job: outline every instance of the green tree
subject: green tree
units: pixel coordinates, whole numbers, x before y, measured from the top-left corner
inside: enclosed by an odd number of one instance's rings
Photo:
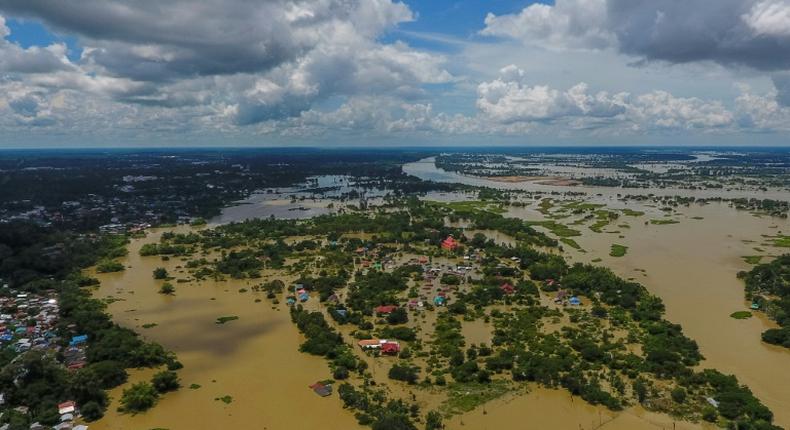
[[[103,407],[98,403],[94,401],[89,401],[91,402],[86,403],[80,407],[80,412],[83,418],[88,421],[94,421],[104,416],[104,412]]]
[[[166,269],[161,267],[158,267],[153,270],[153,278],[158,280],[165,279],[168,277],[168,273]]]
[[[170,391],[174,391],[180,388],[180,383],[176,372],[170,371],[162,371],[155,374],[152,379],[151,382],[154,388],[160,393],[164,393]]]
[[[430,411],[426,416],[425,430],[439,430],[445,427],[442,421],[442,417],[440,413],[436,411]]]
[[[162,294],[167,295],[171,295],[175,293],[175,288],[171,283],[167,282],[165,282],[160,288],[159,293]]]
[[[157,391],[150,383],[144,381],[134,384],[129,388],[123,390],[122,396],[120,402],[122,406],[118,409],[124,412],[129,412],[134,413],[146,411],[155,405],[157,401],[159,393]]]

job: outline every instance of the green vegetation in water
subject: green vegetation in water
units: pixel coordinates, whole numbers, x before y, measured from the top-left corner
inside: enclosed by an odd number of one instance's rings
[[[440,410],[447,416],[465,413],[473,410],[479,406],[504,395],[512,390],[511,383],[501,380],[496,380],[486,383],[473,382],[461,383],[454,382],[448,386],[448,396],[444,403],[440,406]]]
[[[623,245],[616,244],[612,244],[611,249],[609,255],[613,257],[621,257],[625,255],[627,253],[628,247]]]
[[[226,404],[228,404],[232,403],[233,399],[233,397],[229,395],[225,395],[225,396],[215,398],[214,400],[216,401],[220,401]]]
[[[748,264],[755,265],[760,263],[763,257],[758,255],[756,256],[742,256],[741,258]]]
[[[752,313],[749,311],[736,311],[729,315],[733,318],[741,320],[743,319],[747,319],[752,317]]]
[[[124,271],[125,269],[124,265],[117,261],[110,259],[104,259],[97,264],[96,269],[97,273],[108,273]]]
[[[175,288],[170,282],[166,282],[164,283],[163,283],[159,290],[159,293],[165,295],[173,295],[175,292]]]
[[[773,246],[778,247],[790,247],[790,236],[783,235],[779,235],[772,238],[772,242]]]
[[[763,332],[761,337],[764,342],[790,348],[790,254],[785,254],[768,263],[763,263],[755,266],[748,272],[739,272],[737,276],[745,282],[745,298],[750,301],[756,309],[762,310],[781,327],[769,329]]]
[[[218,325],[224,324],[231,321],[237,320],[240,318],[237,316],[221,316],[216,319],[215,324],[220,324]]]
[[[144,381],[135,384],[128,388],[123,390],[120,402],[119,412],[137,413],[146,411],[155,405],[159,396],[158,392],[151,383]]]
[[[581,246],[574,240],[570,238],[565,237],[561,237],[559,240],[563,243],[569,246],[574,249],[581,250]]]
[[[453,211],[466,212],[488,212],[498,214],[502,214],[507,211],[499,204],[487,201],[463,201],[447,202],[429,201],[428,203],[442,207],[446,207],[452,209]]]
[[[651,219],[649,224],[658,225],[664,225],[677,224],[680,222],[679,221],[671,219]]]
[[[551,220],[546,221],[527,221],[527,224],[531,226],[541,226],[547,229],[552,233],[557,236],[563,238],[581,236],[581,232],[573,229],[565,225]]]
[[[546,216],[550,215],[550,211],[554,206],[554,204],[553,199],[549,198],[546,198],[542,199],[538,206],[538,207],[537,211]]]
[[[626,209],[621,209],[621,211],[624,215],[634,217],[638,217],[642,216],[646,213],[645,212],[633,210],[634,209],[624,208]]]
[[[589,228],[594,232],[598,233],[602,233],[604,228],[613,221],[619,218],[619,214],[617,212],[605,210],[596,210],[594,213],[596,222],[592,224]]]

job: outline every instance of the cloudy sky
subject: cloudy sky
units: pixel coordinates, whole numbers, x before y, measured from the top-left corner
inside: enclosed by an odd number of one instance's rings
[[[570,145],[640,144],[767,145],[790,143],[790,0],[558,0],[545,2],[490,0],[306,0],[0,0],[0,146],[267,145]]]

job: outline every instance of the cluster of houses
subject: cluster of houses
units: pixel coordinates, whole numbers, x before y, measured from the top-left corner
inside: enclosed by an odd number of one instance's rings
[[[56,291],[51,290],[38,294],[22,292],[8,288],[7,284],[2,289],[10,293],[0,298],[0,347],[13,349],[18,355],[33,350],[59,352],[63,354],[65,367],[72,371],[84,367],[86,362],[87,335],[76,335],[71,338],[67,347],[62,347],[61,339],[56,332],[59,318],[59,308]],[[59,430],[87,430],[88,426],[78,425],[74,422],[78,415],[77,406],[72,400],[59,404],[60,423],[54,427],[46,426],[36,423],[31,425],[30,430],[54,429]],[[28,414],[27,406],[16,407],[17,413]],[[8,430],[9,424],[0,426],[0,430]],[[0,393],[0,405],[4,404],[4,396]]]
[[[55,327],[58,321],[59,308],[56,294],[53,290],[42,294],[25,293],[9,289],[10,295],[0,298],[0,345],[5,348],[13,348],[17,354],[32,350],[45,350],[57,348]]]
[[[555,304],[564,306],[568,305],[575,306],[580,306],[582,303],[580,299],[576,296],[572,295],[567,291],[561,288],[561,285],[556,281],[552,279],[545,280],[547,286],[560,288],[557,293],[554,299]]]
[[[76,403],[72,401],[68,401],[58,404],[58,410],[60,417],[60,423],[53,426],[47,426],[37,422],[30,425],[29,430],[88,430],[88,426],[81,424],[76,424],[75,420],[78,415],[78,412]],[[26,407],[18,407],[17,411],[26,415],[28,412]],[[0,430],[7,430],[11,427],[9,423],[4,425],[0,426]]]

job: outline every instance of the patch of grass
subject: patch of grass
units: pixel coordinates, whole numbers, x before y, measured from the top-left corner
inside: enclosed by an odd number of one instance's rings
[[[741,320],[743,319],[747,319],[751,317],[752,317],[752,313],[748,311],[738,311],[731,314],[730,317]]]
[[[589,227],[591,231],[598,233],[602,233],[602,229],[618,217],[617,213],[612,211],[604,210],[596,210],[595,212],[596,222]]]
[[[634,210],[626,208],[627,209],[621,209],[621,211],[624,215],[628,216],[637,217],[642,216],[646,213],[645,212],[639,211]]]
[[[199,384],[194,383],[189,386],[189,389],[195,390],[201,388],[201,385]]]
[[[553,199],[549,198],[543,198],[538,206],[538,207],[537,211],[544,215],[549,215],[550,211],[550,209],[554,207]]]
[[[97,265],[96,270],[99,273],[110,273],[124,271],[126,267],[121,263],[117,261],[109,259],[101,260]]]
[[[145,323],[147,324],[143,324],[141,327],[145,329],[149,329],[157,326],[159,324],[155,323]]]
[[[651,219],[649,224],[658,225],[664,225],[675,224],[679,223],[679,221],[671,219]]]
[[[559,237],[564,238],[570,237],[581,236],[581,233],[577,230],[571,228],[563,224],[558,223],[554,221],[528,221],[527,224],[531,226],[541,226],[547,229],[552,233]]]
[[[748,264],[750,264],[754,265],[759,264],[763,257],[758,255],[759,256],[744,256],[740,257]]]
[[[611,249],[609,255],[613,257],[621,257],[625,255],[627,253],[628,247],[623,245],[616,244],[612,244]]]
[[[705,217],[697,216],[693,216],[695,217],[691,217],[691,219],[698,220],[703,220],[704,218]]]
[[[240,318],[237,316],[223,316],[217,318],[215,323],[218,324],[224,324],[231,321],[237,320]]]
[[[217,401],[221,401],[225,403],[226,404],[230,404],[233,400],[232,396],[228,395],[226,395],[224,396],[215,398],[214,400]]]
[[[780,235],[779,236],[775,236],[772,240],[773,246],[778,247],[790,247],[790,236]]]
[[[580,246],[575,240],[565,237],[558,239],[563,243],[571,247],[572,248],[579,250],[582,248]]]
[[[593,263],[598,263],[602,261],[602,259],[600,258],[596,258],[590,261]]]
[[[570,202],[563,205],[564,208],[577,212],[592,211],[600,208],[606,206],[602,204],[589,203],[582,201],[573,201],[575,202]]]
[[[501,396],[512,390],[512,386],[509,382],[502,380],[495,380],[488,383],[453,383],[448,386],[448,397],[440,407],[443,413],[448,416],[465,413],[473,410],[477,407]]]

